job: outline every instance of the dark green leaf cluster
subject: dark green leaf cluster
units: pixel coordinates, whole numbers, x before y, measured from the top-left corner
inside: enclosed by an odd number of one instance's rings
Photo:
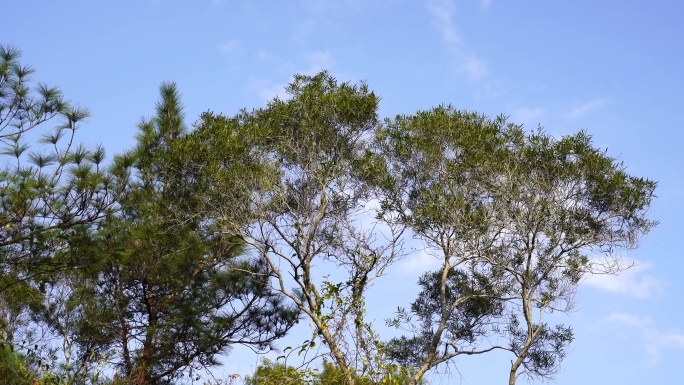
[[[98,147],[92,150],[73,144],[73,136],[80,122],[88,116],[87,110],[73,108],[63,99],[60,90],[39,84],[33,91],[30,87],[30,75],[34,70],[19,63],[20,51],[10,47],[0,46],[0,140],[3,145],[2,155],[6,161],[0,173],[0,221],[2,225],[0,232],[0,244],[4,249],[5,258],[0,263],[16,265],[22,262],[11,258],[7,249],[20,244],[26,254],[31,253],[25,248],[47,243],[42,239],[31,239],[35,237],[48,237],[50,232],[54,233],[78,224],[90,223],[101,214],[107,202],[107,185],[101,166],[104,159],[104,149]],[[23,141],[28,132],[53,119],[61,120],[51,134],[42,133],[40,151],[28,152],[30,146]]]
[[[80,124],[88,115],[88,110],[73,107],[64,99],[59,89],[41,84],[32,87],[33,69],[20,63],[21,54],[18,49],[0,45],[0,142],[3,165],[0,171],[0,302],[3,306],[0,316],[0,329],[11,339],[18,324],[26,321],[24,311],[30,308],[34,313],[41,303],[45,288],[58,272],[76,267],[81,262],[61,257],[58,251],[68,249],[70,236],[81,231],[103,216],[112,199],[103,164],[105,153],[102,147],[90,149],[74,143],[74,135]],[[37,149],[30,146],[26,141],[37,138]],[[53,122],[52,130],[43,128]]]
[[[116,158],[112,170],[112,184],[118,192],[116,206],[99,225],[96,231],[85,234],[67,253],[74,255],[95,254],[96,263],[75,273],[79,284],[73,288],[69,304],[78,316],[70,333],[81,352],[87,352],[91,358],[113,356],[121,376],[132,381],[154,384],[169,383],[188,370],[216,365],[216,356],[235,344],[251,345],[256,349],[268,349],[271,342],[282,336],[298,320],[298,312],[282,304],[282,299],[270,289],[270,273],[264,263],[243,258],[244,246],[240,237],[218,231],[211,218],[207,218],[192,199],[196,186],[186,189],[179,185],[179,177],[171,172],[176,164],[164,162],[183,130],[181,108],[175,84],[164,84],[161,88],[161,98],[155,119],[141,122],[137,148]]]
[[[561,324],[552,326],[545,323],[541,325],[534,324],[532,328],[539,331],[537,336],[530,346],[524,356],[523,365],[526,371],[535,376],[542,378],[547,378],[557,373],[559,369],[560,362],[564,359],[567,354],[567,347],[574,339],[572,328]],[[510,334],[511,349],[515,355],[520,355],[526,343],[528,337],[526,329],[522,328],[518,319],[512,316],[506,330]]]
[[[423,288],[411,305],[410,314],[401,308],[396,319],[390,321],[390,325],[397,327],[408,322],[420,331],[411,337],[403,336],[392,339],[385,344],[385,350],[388,357],[402,366],[418,367],[427,359],[435,339],[443,338],[452,342],[437,350],[437,357],[445,357],[478,343],[480,338],[491,334],[492,326],[496,324],[503,313],[504,305],[501,292],[496,292],[490,276],[476,272],[468,272],[458,269],[450,269],[447,274],[443,297],[442,293],[442,271],[425,273],[417,283]],[[457,304],[444,325],[440,326],[443,299],[448,304]],[[443,336],[436,336],[435,331],[443,327]]]

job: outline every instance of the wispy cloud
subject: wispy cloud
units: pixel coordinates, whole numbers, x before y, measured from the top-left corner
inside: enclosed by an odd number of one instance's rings
[[[294,26],[293,33],[293,39],[299,41],[306,41],[309,36],[314,32],[315,28],[315,23],[311,20],[306,20]]]
[[[264,50],[259,50],[256,54],[259,59],[276,63],[284,71],[290,74],[295,73],[310,75],[314,75],[322,70],[334,68],[334,61],[332,55],[326,51],[318,51],[307,53],[301,56],[297,64],[288,60],[284,60]],[[251,94],[257,94],[261,100],[265,102],[269,101],[276,97],[283,99],[288,99],[289,97],[285,90],[287,84],[293,80],[291,75],[288,75],[287,80],[276,81],[269,78],[259,78],[255,77],[251,78],[247,81],[247,91]]]
[[[481,58],[473,51],[467,48],[463,43],[463,38],[458,32],[454,18],[455,12],[455,8],[452,2],[447,0],[436,0],[427,2],[427,8],[433,19],[435,26],[456,62],[455,68],[456,72],[464,74],[472,81],[479,81],[485,77],[488,73],[488,67],[486,61]],[[490,2],[484,1],[488,4]]]
[[[656,293],[662,290],[662,283],[651,275],[646,273],[653,268],[652,264],[634,261],[633,265],[619,274],[597,274],[590,277],[586,280],[586,284],[605,291],[627,295],[635,298],[642,299],[649,298]]]
[[[489,99],[493,99],[505,95],[507,91],[503,84],[497,81],[490,78],[488,81],[481,84],[477,91],[475,95],[476,100]]]
[[[479,3],[480,3],[480,7],[484,10],[488,10],[491,5],[491,0],[480,0]]]
[[[567,112],[564,116],[567,120],[572,120],[580,118],[590,113],[600,109],[608,105],[610,101],[606,99],[596,99],[580,104],[576,106],[571,110]]]
[[[629,313],[615,312],[617,313],[612,313],[607,316],[604,321],[609,322],[615,322],[637,328],[644,328],[648,326],[652,321],[646,317],[644,317]]]
[[[684,335],[681,331],[675,330],[661,331],[655,326],[653,320],[648,317],[641,316],[629,313],[624,313],[619,312],[609,314],[604,320],[605,323],[614,324],[622,324],[638,331],[634,335],[639,338],[649,359],[643,364],[652,365],[657,364],[665,350],[684,350]]]
[[[286,99],[288,95],[285,90],[286,85],[281,83],[275,82],[270,79],[256,78],[250,78],[247,82],[247,91],[251,94],[256,94],[262,102],[267,102],[277,97],[281,99]]]
[[[461,43],[462,39],[456,30],[455,24],[453,20],[454,7],[452,3],[448,1],[430,1],[427,5],[428,9],[434,18],[436,27],[441,34],[442,38],[446,43],[455,44]]]
[[[439,258],[425,249],[421,249],[412,253],[400,263],[399,270],[403,273],[409,275],[413,275],[436,269],[440,266],[441,262]]]
[[[209,2],[212,8],[215,8],[221,6],[224,2],[226,0],[209,0]],[[150,3],[157,6],[162,5],[163,1],[164,0],[149,0]]]
[[[233,52],[237,49],[239,45],[238,41],[234,40],[229,40],[218,45],[217,47],[218,51],[222,53],[223,54],[228,54]]]
[[[474,81],[478,81],[484,78],[488,73],[488,68],[486,62],[481,59],[474,54],[470,53],[461,53],[456,56],[459,56],[462,62],[461,66],[457,68],[462,72],[465,72],[470,80]]]
[[[334,66],[334,61],[332,57],[329,52],[325,51],[319,51],[317,52],[313,52],[307,55],[306,56],[306,60],[309,64],[307,69],[301,72],[305,74],[312,75],[326,69],[330,69]]]
[[[264,61],[268,61],[272,59],[273,58],[273,54],[272,54],[268,51],[261,49],[257,52],[257,58]]]
[[[527,107],[521,107],[519,108],[515,108],[511,111],[510,116],[513,122],[513,123],[520,124],[527,126],[533,125],[535,128],[539,122],[540,118],[544,115],[545,109],[538,107],[533,108]]]

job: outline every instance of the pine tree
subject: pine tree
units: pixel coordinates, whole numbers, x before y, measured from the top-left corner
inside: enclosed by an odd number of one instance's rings
[[[69,327],[63,330],[73,340],[82,360],[90,362],[109,361],[115,365],[119,377],[135,384],[165,384],[197,370],[216,364],[216,356],[227,351],[234,344],[243,344],[259,349],[268,349],[272,341],[282,336],[297,320],[299,313],[281,304],[281,297],[271,290],[270,277],[263,263],[256,262],[244,255],[242,241],[237,237],[216,232],[213,225],[193,205],[192,190],[170,185],[179,176],[173,176],[173,161],[166,162],[171,146],[185,132],[179,96],[174,84],[163,84],[155,119],[141,121],[139,127],[138,144],[132,151],[116,157],[111,171],[113,188],[119,193],[116,205],[96,231],[74,238],[69,253],[74,257],[90,254],[97,255],[96,262],[89,268],[78,272],[69,302],[72,314],[78,314]],[[54,319],[53,325],[59,325],[59,319]]]

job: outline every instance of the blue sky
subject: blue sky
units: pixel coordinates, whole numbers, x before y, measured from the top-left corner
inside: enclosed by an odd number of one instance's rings
[[[561,319],[574,325],[576,337],[556,384],[619,384],[674,383],[684,358],[684,296],[681,222],[684,217],[682,129],[678,127],[684,107],[684,3],[672,0],[581,0],[558,2],[535,0],[506,1],[500,0],[442,1],[360,0],[316,1],[143,0],[110,2],[53,0],[2,0],[1,44],[11,44],[23,50],[23,61],[37,69],[34,79],[60,86],[71,101],[91,110],[92,115],[78,136],[87,144],[103,143],[110,156],[132,146],[139,118],[152,115],[161,81],[176,81],[184,99],[188,124],[206,109],[231,115],[239,109],[264,106],[268,99],[281,94],[294,73],[312,74],[326,68],[341,81],[365,81],[382,98],[380,115],[408,114],[445,103],[491,115],[503,114],[531,129],[540,125],[556,136],[584,129],[594,136],[595,144],[624,161],[631,173],[656,180],[659,184],[651,215],[662,223],[635,250],[624,253],[625,260],[637,264],[619,277],[595,277],[582,284],[577,311]],[[402,262],[377,284],[369,303],[381,326],[391,310],[410,301],[417,274],[433,262],[419,254]],[[429,378],[435,384],[495,384],[504,382],[510,357],[502,354],[461,360],[451,374]],[[256,360],[249,351],[236,348],[216,374],[250,374]]]

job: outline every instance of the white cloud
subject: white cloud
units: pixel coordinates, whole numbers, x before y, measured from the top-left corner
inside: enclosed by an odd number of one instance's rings
[[[427,3],[427,7],[429,12],[433,18],[435,26],[456,62],[455,69],[457,73],[465,74],[469,80],[476,82],[482,80],[488,73],[488,67],[486,61],[481,58],[473,51],[464,46],[462,36],[458,33],[454,19],[455,9],[452,2],[447,0],[435,0]],[[489,0],[481,2],[481,6],[489,6]]]
[[[427,271],[434,270],[441,265],[440,259],[423,248],[412,253],[399,264],[399,268],[402,273],[414,275],[418,273],[422,273]]]
[[[659,333],[660,342],[666,345],[675,347],[680,349],[684,349],[684,334],[675,332],[669,332],[665,333]]]
[[[234,40],[230,40],[230,41],[225,42],[218,45],[217,48],[221,53],[225,54],[229,54],[235,51],[239,44],[238,41]]]
[[[459,69],[467,74],[468,78],[472,81],[478,81],[484,78],[488,73],[488,68],[486,62],[481,59],[472,53],[463,55],[461,59],[462,63]]]
[[[378,240],[390,240],[392,235],[391,228],[385,223],[377,219],[377,216],[381,208],[381,204],[379,200],[374,198],[367,201],[364,204],[363,210],[359,213],[355,219],[359,226],[359,229],[365,232],[368,232],[374,236]]]
[[[331,55],[326,51],[321,51],[317,52],[314,52],[306,56],[306,59],[309,64],[307,69],[301,72],[304,74],[313,75],[321,71],[321,70],[330,69],[333,67],[334,62]]]
[[[247,81],[247,90],[252,94],[257,94],[262,101],[265,102],[271,101],[273,98],[277,97],[281,99],[287,99],[289,95],[286,93],[285,89],[286,85],[280,83],[274,82],[269,79],[251,78]]]
[[[489,8],[491,4],[491,0],[480,0],[479,3],[480,3],[480,7],[484,10],[490,9]]]
[[[460,35],[456,32],[455,24],[452,18],[454,9],[452,2],[441,0],[443,1],[431,1],[427,3],[428,9],[435,19],[436,23],[436,27],[441,34],[443,39],[446,43],[453,44],[461,43],[462,39]]]
[[[257,52],[257,58],[261,60],[268,61],[272,59],[273,57],[273,55],[269,52],[265,50],[261,49]]]
[[[684,333],[675,330],[663,331],[657,329],[653,324],[653,320],[648,317],[641,316],[629,313],[618,313],[610,313],[604,320],[605,323],[614,324],[621,324],[637,330],[638,334],[630,333],[631,335],[639,338],[649,359],[643,364],[654,365],[660,360],[664,351],[669,350],[684,350]]]
[[[300,56],[300,60],[296,64],[288,60],[284,60],[270,52],[263,50],[257,50],[256,55],[260,60],[269,61],[279,68],[279,72],[295,73],[307,75],[314,75],[323,70],[334,68],[334,60],[328,51],[317,51],[308,53]],[[293,81],[291,74],[286,80],[276,81],[269,78],[258,78],[254,77],[247,80],[246,90],[252,95],[257,94],[262,101],[267,102],[277,97],[283,101],[290,98],[285,89],[288,84]],[[228,44],[226,48],[233,48],[232,44]]]
[[[305,41],[314,31],[315,27],[315,23],[311,20],[306,20],[294,26],[293,33],[293,38],[298,41]]]
[[[522,124],[526,126],[532,125],[535,127],[539,122],[539,118],[544,115],[545,111],[543,108],[538,107],[534,108],[522,107],[513,109],[510,114],[512,121],[517,124]]]
[[[588,114],[604,107],[608,105],[610,101],[606,99],[596,99],[579,105],[575,107],[563,116],[568,120],[572,120],[580,118]]]
[[[487,81],[480,85],[475,95],[477,100],[488,99],[493,99],[505,95],[507,92],[506,88],[499,82],[495,81],[489,78]]]
[[[648,263],[641,263],[634,261],[633,265],[620,273],[616,275],[612,274],[596,274],[588,278],[585,282],[589,285],[605,291],[628,295],[635,298],[641,299],[645,299],[650,297],[662,289],[662,284],[654,277],[645,273],[652,269],[652,265]]]
[[[267,101],[271,100],[276,97],[283,100],[288,98],[288,95],[285,90],[286,85],[277,83],[272,83],[274,84],[267,85],[259,89],[259,94],[263,101]]]
[[[629,313],[624,313],[616,312],[608,315],[605,319],[606,322],[614,322],[631,326],[637,328],[646,328],[652,321],[648,318]]]

